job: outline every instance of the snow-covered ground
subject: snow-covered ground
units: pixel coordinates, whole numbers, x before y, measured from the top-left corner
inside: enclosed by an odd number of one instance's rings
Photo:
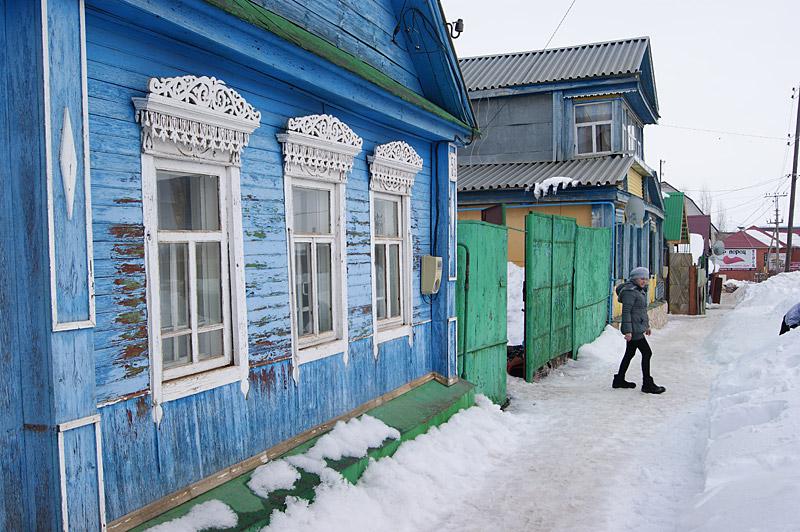
[[[684,521],[685,529],[709,531],[728,530],[800,531],[800,357],[800,328],[781,336],[777,335],[783,314],[793,305],[800,302],[800,272],[778,275],[761,284],[745,284],[736,291],[738,302],[736,309],[726,315],[715,332],[707,340],[705,349],[723,368],[712,387],[708,445],[705,454],[705,488]]]
[[[638,390],[612,390],[610,384],[625,343],[620,334],[610,327],[596,342],[583,348],[578,361],[571,362],[535,385],[510,377],[511,407],[504,413],[483,398],[477,407],[459,413],[443,426],[402,445],[396,456],[374,462],[356,486],[341,482],[323,484],[313,505],[295,500],[285,514],[274,514],[270,530],[459,530],[610,530],[674,530],[680,516],[692,504],[692,497],[703,489],[702,457],[708,413],[708,390],[716,368],[703,360],[702,345],[724,310],[717,310],[707,318],[677,318],[651,337],[654,348],[653,371],[657,382],[668,387],[662,396],[645,395]],[[628,378],[642,383],[636,360]]]
[[[373,461],[356,486],[333,474],[324,476],[314,502],[291,500],[285,513],[275,513],[267,530],[390,531],[536,531],[777,531],[800,530],[800,376],[800,327],[779,338],[777,333],[783,313],[800,298],[800,272],[774,278],[764,283],[744,285],[705,317],[671,317],[669,325],[649,338],[654,351],[652,369],[656,382],[668,388],[661,396],[643,394],[637,389],[612,390],[610,384],[625,345],[620,333],[610,327],[593,343],[581,348],[578,361],[571,361],[534,385],[509,377],[510,408],[504,412],[481,396],[476,407],[458,413],[447,423],[403,444],[394,457]],[[354,443],[328,441],[325,452],[361,452],[365,439],[394,437],[377,424],[354,431]],[[275,474],[288,483],[296,475],[283,465]],[[641,384],[637,356],[627,378]],[[263,490],[282,483],[262,477],[256,487]],[[203,517],[199,514],[180,524],[188,526]]]

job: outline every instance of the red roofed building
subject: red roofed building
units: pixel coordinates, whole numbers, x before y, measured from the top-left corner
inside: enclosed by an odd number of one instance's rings
[[[767,258],[772,240],[773,228],[752,226],[732,234],[724,240],[725,250],[720,267],[720,273],[725,275],[730,279],[755,281],[757,273],[767,273]],[[792,270],[800,270],[800,229],[794,229],[791,265]],[[787,228],[779,228],[780,251],[778,261],[778,269],[782,272],[785,259]]]

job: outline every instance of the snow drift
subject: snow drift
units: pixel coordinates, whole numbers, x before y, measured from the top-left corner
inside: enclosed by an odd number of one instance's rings
[[[705,458],[705,489],[687,516],[684,529],[708,531],[727,530],[799,530],[800,524],[797,502],[800,498],[800,350],[800,328],[778,337],[782,316],[794,304],[800,301],[800,272],[777,275],[763,283],[746,285],[735,309],[727,315],[716,333],[709,338],[706,346],[714,361],[725,364],[712,387],[708,443]]]

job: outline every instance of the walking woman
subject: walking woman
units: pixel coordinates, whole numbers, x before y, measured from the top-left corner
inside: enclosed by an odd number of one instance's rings
[[[643,382],[640,390],[645,393],[660,394],[667,390],[663,387],[655,384],[650,374],[650,361],[652,352],[646,339],[651,333],[648,316],[648,304],[647,289],[649,277],[649,269],[642,267],[632,269],[628,282],[618,286],[616,290],[617,295],[622,305],[622,316],[621,331],[624,335],[627,345],[625,353],[620,365],[618,373],[614,377],[612,388],[635,388],[635,383],[625,381],[625,375],[632,360],[638,348],[642,357],[642,366]]]

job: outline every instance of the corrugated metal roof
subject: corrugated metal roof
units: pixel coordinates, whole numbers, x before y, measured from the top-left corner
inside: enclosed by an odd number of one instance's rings
[[[562,48],[463,58],[459,62],[467,86],[470,91],[483,90],[550,82],[639,73],[641,69],[643,59],[649,45],[649,37],[641,37],[622,40],[588,44]]]
[[[458,166],[458,187],[459,191],[506,189],[524,189],[552,177],[567,177],[578,180],[583,185],[615,184],[624,178],[634,161],[632,156],[611,155],[611,156],[585,158],[556,162],[536,162],[471,165]]]
[[[689,243],[687,221],[684,206],[684,194],[679,192],[671,192],[668,197],[664,199],[665,218],[664,227],[664,239],[671,242]]]

